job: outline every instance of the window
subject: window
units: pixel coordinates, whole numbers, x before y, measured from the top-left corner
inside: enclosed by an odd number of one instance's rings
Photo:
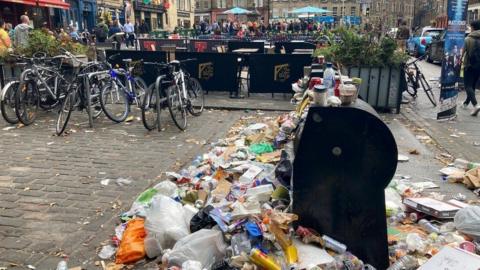
[[[210,7],[210,1],[209,0],[205,1],[205,0],[203,1],[203,5],[204,9],[209,9]]]
[[[351,16],[356,16],[356,7],[351,7]]]
[[[332,14],[335,18],[337,15],[337,7],[333,7],[332,12]]]
[[[185,10],[185,0],[180,0],[180,6],[178,7],[177,8],[181,10]]]
[[[226,8],[226,0],[217,0],[217,8]]]
[[[195,3],[195,7],[196,9],[200,9],[200,0],[196,0]]]
[[[323,7],[321,8],[327,10],[329,9],[325,6]],[[327,13],[322,13],[322,16],[327,16]]]
[[[176,0],[176,8],[178,9],[180,6],[180,0]]]
[[[263,0],[255,0],[254,3],[255,3],[255,7],[263,7]]]

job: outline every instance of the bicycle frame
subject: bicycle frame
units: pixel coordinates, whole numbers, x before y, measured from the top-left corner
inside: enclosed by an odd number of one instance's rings
[[[52,98],[57,99],[57,95],[58,83],[60,78],[63,79],[63,76],[58,72],[54,70],[48,68],[42,67],[40,67],[34,64],[32,67],[23,71],[20,77],[20,82],[25,82],[25,81],[29,74],[33,75],[34,79],[38,80],[41,84],[40,85],[44,86],[47,91],[47,92]],[[54,87],[53,91],[48,84],[47,84],[43,74],[41,74],[41,71],[48,72],[50,76],[46,78],[48,79],[52,77],[56,78],[55,79]]]
[[[126,94],[128,99],[130,102],[134,101],[138,107],[139,105],[140,107],[140,103],[136,94],[133,88],[134,77],[131,75],[130,71],[125,70],[121,69],[112,69],[114,68],[110,69],[109,74],[113,80],[117,83],[122,91]],[[119,77],[121,76],[125,76],[126,81],[125,85]]]

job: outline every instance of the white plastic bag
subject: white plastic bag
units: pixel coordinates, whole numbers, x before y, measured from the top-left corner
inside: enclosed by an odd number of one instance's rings
[[[214,264],[220,262],[225,256],[227,246],[226,245],[223,239],[223,235],[221,231],[206,229],[202,229],[181,239],[176,243],[172,250],[168,255],[168,266],[182,266],[183,263],[189,260],[199,261],[204,269],[211,269]]]
[[[189,227],[184,218],[184,210],[181,204],[166,196],[157,193],[152,199],[151,205],[146,211],[145,228],[148,234],[154,234],[160,245],[161,249],[171,248],[179,239],[189,234]]]
[[[158,190],[158,194],[161,194],[169,197],[173,199],[174,198],[178,196],[178,188],[176,184],[171,181],[167,180],[166,180],[164,181],[163,181],[154,186],[155,189]]]
[[[182,270],[202,270],[202,267],[200,262],[191,260],[188,260],[182,264]]]
[[[480,206],[471,206],[459,210],[456,214],[454,218],[454,223],[457,230],[463,233],[476,238],[480,240]]]

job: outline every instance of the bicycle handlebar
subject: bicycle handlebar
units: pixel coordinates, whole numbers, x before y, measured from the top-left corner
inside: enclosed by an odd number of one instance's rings
[[[412,65],[413,64],[424,59],[426,56],[427,55],[423,55],[419,57],[412,61],[408,63],[406,63],[406,66]]]

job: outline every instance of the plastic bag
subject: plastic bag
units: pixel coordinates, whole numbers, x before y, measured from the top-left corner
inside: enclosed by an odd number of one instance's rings
[[[280,160],[275,169],[275,176],[278,181],[283,185],[288,188],[290,188],[291,179],[292,175],[293,167],[288,155],[287,151],[282,150]]]
[[[190,260],[201,262],[202,268],[211,269],[214,264],[220,262],[225,256],[227,246],[224,241],[222,232],[214,230],[202,229],[181,239],[177,242],[168,256],[168,266],[182,266],[183,263]]]
[[[152,199],[151,206],[146,211],[146,215],[145,228],[148,234],[154,233],[159,241],[161,249],[170,248],[176,243],[176,241],[189,234],[189,230],[184,217],[184,210],[183,205],[168,197],[157,193]]]
[[[124,264],[133,263],[145,257],[144,241],[146,234],[144,227],[144,219],[136,218],[129,221],[126,229],[123,235],[120,245],[116,254],[116,264]]]
[[[250,145],[249,150],[254,153],[257,154],[269,153],[274,151],[274,150],[271,144],[267,143],[257,143],[259,144],[254,144]]]
[[[202,270],[202,266],[200,262],[191,260],[188,260],[182,264],[182,270]]]
[[[178,196],[177,192],[178,188],[176,184],[170,181],[166,180],[157,184],[154,188],[154,189],[158,190],[158,193],[169,197],[172,198],[172,199],[177,197]]]
[[[476,239],[480,239],[480,206],[471,206],[459,210],[456,214],[454,218],[454,223],[457,230],[463,233],[476,238]]]
[[[400,212],[401,212],[405,209],[403,209],[404,206],[402,202],[402,198],[401,197],[396,190],[390,187],[387,187],[384,192],[385,192],[386,213],[387,217],[393,216]]]
[[[202,209],[191,218],[190,223],[190,230],[191,232],[195,232],[200,230],[204,228],[208,228],[209,229],[216,225],[217,224],[213,218],[209,216],[210,211],[214,209],[214,207],[210,205]]]

